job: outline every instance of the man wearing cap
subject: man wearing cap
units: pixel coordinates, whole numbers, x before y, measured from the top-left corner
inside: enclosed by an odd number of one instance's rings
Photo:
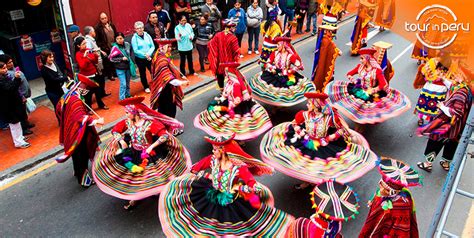
[[[412,194],[407,188],[413,186],[421,186],[421,179],[417,171],[404,162],[389,158],[383,157],[379,162],[378,169],[382,176],[379,182],[379,187],[371,200],[368,204],[370,211],[359,235],[359,238],[384,237],[404,237],[419,238],[417,223],[414,200]]]
[[[235,30],[237,23],[234,19],[226,19],[224,22],[225,31],[218,32],[211,40],[208,45],[209,49],[209,54],[210,68],[213,73],[216,77],[219,89],[220,88],[221,90],[224,86],[224,69],[219,67],[219,63],[230,62],[238,62],[240,55],[240,49],[237,37],[233,34]]]
[[[88,93],[89,89],[98,87],[98,84],[82,74],[78,74],[79,83],[78,81],[68,93],[63,96],[57,105],[56,114],[60,121],[60,128],[59,141],[64,147],[64,154],[55,160],[61,164],[72,157],[74,170],[74,175],[77,179],[80,185],[87,188],[93,184],[88,168],[88,162],[93,159],[100,140],[94,125],[104,125],[104,120],[102,117],[97,119],[92,118],[89,114],[83,97]]]
[[[335,62],[337,58],[341,55],[341,50],[337,46],[333,39],[334,34],[337,29],[337,27],[326,25],[320,25],[319,30],[318,37],[316,43],[316,48],[314,52],[313,70],[312,76],[312,80],[317,90],[323,91],[325,86],[331,81],[334,80],[334,74]]]
[[[170,117],[175,118],[178,106],[181,110],[183,109],[182,100],[184,96],[181,86],[186,86],[190,83],[184,75],[182,78],[180,73],[172,63],[169,57],[171,54],[171,44],[177,40],[175,39],[155,39],[155,41],[159,46],[158,50],[154,56],[152,62],[152,68],[151,72],[152,76],[152,81],[150,85],[151,90],[150,105],[151,108],[161,113]]]
[[[80,33],[80,29],[79,26],[75,25],[70,25],[67,31],[68,35],[68,39],[71,52],[70,53],[72,57],[70,57],[71,60],[75,70],[78,71],[78,68],[76,60],[74,56],[76,55],[74,43],[74,41],[79,37],[83,35]]]

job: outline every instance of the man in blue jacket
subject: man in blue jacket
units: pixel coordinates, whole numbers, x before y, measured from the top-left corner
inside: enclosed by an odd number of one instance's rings
[[[241,42],[247,26],[245,10],[241,8],[241,0],[237,0],[234,5],[234,8],[229,11],[228,18],[238,19],[238,23],[236,27],[236,29],[234,33],[238,40],[238,44],[240,48],[241,46]],[[243,56],[241,53],[240,55],[241,59]]]

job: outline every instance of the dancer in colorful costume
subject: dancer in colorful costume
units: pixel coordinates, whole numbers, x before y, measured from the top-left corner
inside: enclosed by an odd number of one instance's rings
[[[259,63],[261,63],[262,67],[267,63],[268,59],[272,53],[277,50],[277,42],[274,40],[278,37],[283,36],[283,31],[281,27],[281,24],[278,19],[278,14],[279,8],[277,7],[270,11],[269,11],[268,15],[267,20],[263,21],[261,24],[260,32],[262,33],[263,37],[262,51],[260,56]]]
[[[446,58],[440,58],[436,57],[431,59],[421,67],[421,74],[424,84],[421,84],[421,80],[417,79],[414,84],[415,88],[422,88],[414,110],[418,115],[418,125],[421,126],[426,123],[424,121],[430,122],[434,117],[438,115],[440,111],[437,104],[445,101],[448,90],[451,86],[451,81],[446,78],[450,63]]]
[[[342,222],[352,220],[358,214],[359,204],[358,205],[359,200],[358,195],[352,188],[347,185],[341,184],[331,180],[316,186],[310,194],[311,196],[312,206],[317,212],[309,218],[297,218],[289,227],[285,237],[290,238],[342,238],[341,229],[342,231]]]
[[[443,149],[442,159],[440,164],[444,170],[449,171],[450,167],[450,163],[452,160],[467,119],[472,103],[472,94],[471,90],[468,86],[474,75],[462,62],[457,72],[453,72],[454,80],[453,84],[448,94],[446,101],[437,103],[440,112],[432,121],[417,130],[417,135],[429,137],[424,154],[426,162],[417,162],[418,167],[428,172],[432,171],[432,164],[441,150]]]
[[[159,214],[162,228],[167,237],[232,237],[236,236],[257,237],[282,237],[289,223],[293,221],[293,217],[273,207],[273,197],[269,189],[255,181],[254,175],[258,176],[272,173],[273,169],[243,151],[232,136],[218,138],[210,137],[205,138],[213,147],[213,154],[206,157],[192,167],[191,173],[172,180],[160,196],[159,205]],[[203,172],[207,169],[211,169],[210,174]]]
[[[377,50],[377,51],[374,55],[374,57],[382,70],[384,76],[387,81],[387,83],[389,83],[393,77],[395,72],[389,59],[388,58],[388,49],[390,49],[393,45],[390,43],[382,41],[378,41],[373,44],[373,48]]]
[[[163,188],[170,180],[187,172],[191,166],[190,155],[181,142],[172,135],[172,131],[183,128],[183,124],[176,120],[155,111],[143,104],[144,97],[135,97],[118,101],[120,105],[124,106],[127,118],[117,123],[112,130],[113,138],[101,151],[94,163],[93,174],[99,188],[109,195],[131,201],[123,208],[127,209],[135,205],[135,201],[160,193]]]
[[[56,115],[59,120],[60,128],[59,141],[64,147],[64,154],[55,160],[60,164],[72,157],[74,170],[74,175],[77,179],[79,184],[84,187],[88,187],[92,185],[93,181],[89,173],[88,166],[89,159],[93,161],[100,139],[94,125],[104,125],[104,120],[102,117],[95,119],[87,114],[90,109],[84,101],[84,96],[88,94],[90,89],[99,87],[99,85],[84,75],[78,73],[77,77],[79,81],[72,86],[71,90],[62,97],[56,107]]]
[[[298,112],[292,122],[286,122],[276,126],[266,133],[261,142],[260,147],[261,156],[264,161],[279,171],[291,177],[315,184],[334,179],[342,183],[350,182],[362,176],[376,166],[377,156],[370,150],[367,142],[362,135],[349,129],[341,116],[328,103],[326,94],[313,92],[304,94],[308,99],[308,110]],[[301,189],[308,186],[308,184],[303,184],[294,188]]]
[[[224,87],[224,68],[219,66],[219,64],[227,62],[238,62],[240,55],[240,49],[237,38],[234,34],[235,28],[239,20],[231,19],[226,19],[223,23],[225,27],[223,31],[216,33],[214,37],[210,40],[208,46],[209,50],[209,54],[210,68],[213,73],[216,77],[219,89],[222,90]]]
[[[248,81],[249,85],[252,89],[255,99],[271,105],[278,106],[289,107],[300,103],[305,100],[304,93],[315,90],[314,86],[310,80],[298,72],[304,69],[302,61],[300,57],[291,44],[291,38],[283,37],[279,37],[274,40],[277,42],[277,51],[272,52],[268,61],[264,66],[265,70],[262,72],[257,74]]]
[[[204,131],[210,135],[215,136],[226,134],[236,133],[235,139],[240,140],[252,140],[272,127],[270,119],[264,107],[253,100],[250,89],[245,81],[245,77],[241,74],[237,68],[241,64],[234,62],[229,63],[221,63],[219,67],[224,68],[226,79],[226,83],[222,95],[211,102],[206,110],[197,115],[194,120],[194,126]]]
[[[359,124],[371,124],[380,123],[386,120],[397,116],[410,109],[411,103],[407,96],[395,89],[390,88],[383,74],[381,67],[376,61],[373,56],[376,51],[376,49],[360,49],[360,63],[352,70],[347,73],[349,81],[336,81],[329,83],[325,89],[333,106],[340,110],[346,116],[350,119]],[[358,78],[352,77],[356,74],[360,75]]]
[[[319,28],[318,36],[314,53],[313,67],[312,74],[312,81],[315,86],[316,90],[323,91],[325,87],[329,82],[334,80],[334,69],[336,60],[341,54],[341,50],[337,48],[337,46],[333,39],[334,35],[338,28],[328,25],[320,25]]]
[[[396,0],[378,0],[377,8],[377,12],[375,16],[374,23],[379,26],[380,26],[380,31],[384,31],[386,27],[387,28],[392,28],[396,18],[396,8],[395,4]]]
[[[155,41],[159,46],[159,47],[152,60],[152,76],[153,80],[150,86],[151,90],[150,105],[151,108],[169,117],[175,118],[178,106],[182,111],[183,107],[182,101],[184,96],[182,86],[189,86],[189,82],[185,76],[181,77],[181,74],[171,61],[170,57],[171,55],[171,44],[177,40],[175,39],[155,39]]]
[[[419,238],[414,201],[408,187],[421,185],[421,179],[417,172],[406,163],[394,159],[382,157],[378,169],[383,178],[379,181],[379,187],[374,196],[368,204],[370,209],[369,213],[360,233],[358,238],[389,237],[404,237]]]
[[[351,55],[358,55],[361,48],[367,46],[367,40],[366,40],[368,33],[369,24],[372,19],[373,18],[376,6],[376,0],[359,0],[359,7],[357,16],[355,22],[354,28],[351,37],[352,46],[351,47]]]

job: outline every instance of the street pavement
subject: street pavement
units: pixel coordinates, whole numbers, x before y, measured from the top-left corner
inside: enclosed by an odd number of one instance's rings
[[[30,174],[17,181],[13,180],[14,184],[0,189],[0,229],[4,237],[43,236],[63,237],[68,236],[83,236],[126,237],[149,236],[160,237],[164,236],[159,221],[157,204],[158,196],[154,196],[141,201],[138,207],[130,211],[126,211],[121,207],[127,202],[102,193],[96,186],[85,190],[79,186],[72,174],[72,163],[57,164],[47,161]],[[426,139],[417,137],[413,135],[417,125],[417,119],[410,110],[404,114],[381,124],[368,127],[364,134],[374,152],[380,156],[387,156],[402,160],[416,167],[416,162],[422,160]],[[185,123],[185,132],[178,137],[189,150],[194,163],[211,153],[211,146],[203,140],[204,132],[193,127],[192,120],[198,113],[206,108],[208,102],[218,94],[213,83],[189,94],[184,104],[184,111],[178,113],[177,119]],[[380,40],[395,44],[388,53],[395,70],[395,75],[391,82],[391,86],[402,91],[411,99],[413,108],[419,92],[413,89],[412,84],[417,68],[416,61],[410,58],[412,47],[410,42],[389,31],[373,33],[368,45]],[[309,196],[310,190],[296,191],[292,187],[300,181],[277,172],[272,176],[266,176],[256,179],[271,189],[275,198],[275,206],[297,217],[310,217],[313,213]],[[434,212],[446,175],[436,162],[432,173],[419,172],[425,176],[424,187],[411,188],[417,207],[417,215],[420,235],[424,237]],[[343,224],[343,234],[347,237],[357,237],[367,215],[368,210],[366,203],[375,191],[380,176],[375,169],[350,184],[360,196],[360,213],[355,220]],[[347,44],[354,24],[351,19],[338,30],[336,43],[344,53],[337,60],[335,80],[345,80],[345,74],[358,63],[359,57],[350,57]],[[303,60],[305,66],[304,75],[311,76],[313,54],[316,38],[312,37],[296,44],[295,47]],[[453,232],[461,234],[467,219],[472,202],[461,200],[455,208],[456,222],[451,222]],[[303,103],[270,116],[274,125],[291,120],[296,112],[306,108]],[[244,150],[259,158],[259,146],[261,137],[245,144]],[[461,185],[465,190],[473,191],[473,173],[465,173]],[[247,77],[251,77],[261,69],[255,65],[251,65],[241,71]],[[110,133],[104,133],[103,143],[110,139]],[[466,171],[472,171],[472,161],[468,162]],[[273,107],[265,105],[269,113]],[[352,128],[354,123],[347,121]]]

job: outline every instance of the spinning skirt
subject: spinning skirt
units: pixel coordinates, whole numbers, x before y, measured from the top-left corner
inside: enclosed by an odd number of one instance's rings
[[[156,162],[148,164],[142,173],[132,173],[129,169],[118,163],[114,156],[118,148],[117,141],[112,139],[100,152],[93,163],[93,177],[99,188],[104,192],[112,196],[127,200],[139,200],[154,195],[159,194],[165,185],[173,178],[180,176],[188,171],[192,165],[189,153],[177,138],[170,136],[166,144],[168,151],[166,157],[156,160]]]
[[[208,194],[214,190],[210,179],[200,178],[192,174],[186,174],[170,182],[160,196],[159,203],[159,215],[163,231],[167,237],[194,237],[198,236],[213,237],[220,237],[224,236],[229,237],[237,236],[256,237],[283,237],[288,225],[293,221],[293,217],[273,207],[273,198],[269,189],[262,185],[262,191],[260,197],[262,204],[259,209],[254,208],[246,201],[240,197],[234,197],[233,202],[224,206],[217,203],[211,200]]]
[[[306,148],[307,141],[303,138],[299,139],[294,143],[290,141],[295,133],[291,122],[287,122],[276,126],[266,133],[261,142],[260,147],[260,151],[262,160],[284,174],[311,183],[318,184],[335,178],[339,183],[346,183],[354,180],[362,176],[376,166],[376,162],[378,158],[376,154],[370,150],[367,142],[363,136],[354,131],[350,130],[351,135],[351,142],[347,143],[341,137],[339,140],[333,141],[326,146],[320,146],[317,150]]]

